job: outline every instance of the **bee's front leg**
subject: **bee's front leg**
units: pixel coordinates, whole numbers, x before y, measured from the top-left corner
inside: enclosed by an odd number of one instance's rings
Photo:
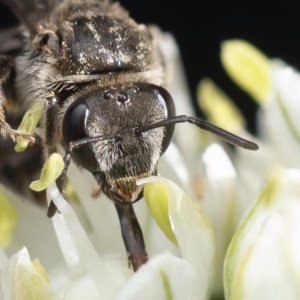
[[[29,134],[26,134],[13,129],[6,121],[4,109],[5,98],[4,87],[5,84],[9,78],[12,71],[14,67],[13,59],[11,57],[4,55],[0,55],[0,135],[4,138],[10,137],[14,142],[16,138],[16,137],[20,137],[25,138],[31,140],[31,142],[35,142],[35,137]]]
[[[57,152],[57,145],[61,142],[61,137],[60,130],[58,130],[58,125],[59,123],[58,116],[61,110],[60,100],[54,93],[46,99],[46,110],[44,118],[44,138],[45,156],[48,157],[52,154]],[[59,191],[62,193],[65,180],[66,176],[66,172],[70,161],[70,154],[64,157],[65,167],[63,172],[56,181],[57,186]],[[57,208],[53,201],[51,200],[48,208],[47,215],[50,219],[54,216],[57,211]]]

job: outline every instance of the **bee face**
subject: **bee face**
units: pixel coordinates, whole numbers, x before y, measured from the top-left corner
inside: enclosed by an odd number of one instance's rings
[[[115,136],[112,140],[107,140],[85,145],[79,149],[74,150],[73,157],[82,166],[87,169],[108,186],[113,187],[123,193],[131,193],[135,191],[135,183],[136,179],[156,174],[157,163],[162,151],[164,151],[170,141],[175,127],[170,127],[166,129],[159,128],[140,134],[135,131],[138,126],[144,126],[156,123],[174,115],[174,110],[172,98],[166,90],[157,86],[145,83],[131,83],[111,86],[100,90],[95,90],[81,96],[69,106],[65,114],[63,122],[63,135],[66,143],[87,137],[93,137],[105,135]]]

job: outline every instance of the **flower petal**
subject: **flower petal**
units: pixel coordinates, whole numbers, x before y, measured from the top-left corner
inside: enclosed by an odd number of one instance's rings
[[[299,299],[300,293],[299,285],[300,283],[300,261],[299,257],[300,245],[298,237],[300,226],[300,170],[296,169],[290,169],[284,173],[278,172],[274,172],[272,177],[254,205],[244,219],[234,237],[228,250],[225,262],[225,285],[226,299]]]
[[[262,108],[259,115],[259,128],[261,136],[269,143],[271,148],[278,152],[282,159],[282,163],[287,167],[295,167],[300,168],[300,163],[298,158],[298,154],[300,150],[300,126],[298,121],[300,112],[300,94],[299,90],[300,78],[300,74],[288,66],[282,66],[274,69],[272,73],[272,89],[268,104],[263,107]]]
[[[212,279],[214,274],[215,256],[215,246],[213,233],[210,223],[203,212],[179,187],[172,182],[161,177],[154,176],[147,178],[138,180],[136,184],[142,184],[157,181],[167,184],[169,191],[169,199],[168,208],[171,227],[179,245],[183,258],[189,262],[190,262],[195,272],[201,279],[199,283],[199,298],[201,299],[209,296],[211,291]]]
[[[64,300],[76,300],[89,299],[93,300],[104,299],[108,299],[110,300],[112,298],[100,296],[90,276],[89,275],[85,275],[74,280],[68,286],[64,294]]]
[[[139,299],[148,300],[180,300],[184,299],[189,300],[195,299],[200,300],[205,298],[198,294],[198,283],[199,278],[195,273],[190,263],[182,259],[176,257],[167,253],[165,254],[161,254],[154,257],[137,271],[128,281],[115,296],[113,300],[141,300]]]
[[[55,294],[48,283],[45,279],[45,271],[42,272],[42,275],[39,271],[43,268],[40,266],[37,268],[31,261],[26,248],[24,248],[9,259],[8,263],[3,272],[2,279],[2,286],[5,298],[11,300],[17,300],[21,299],[26,300],[57,300],[59,299]]]
[[[113,255],[123,255],[127,258],[126,252],[122,238],[119,222],[115,207],[112,201],[111,201],[102,193],[97,199],[93,195],[96,186],[98,189],[99,187],[92,175],[88,172],[80,169],[71,161],[69,168],[69,174],[73,174],[68,178],[80,200],[80,204],[85,214],[89,224],[89,228],[94,232],[97,237],[93,242],[94,246],[96,247],[97,251],[100,256]]]
[[[38,258],[36,258],[31,261],[33,266],[34,266],[38,273],[48,282],[49,282],[49,280],[47,272],[43,266],[41,264]]]
[[[188,85],[183,64],[180,55],[180,51],[175,39],[170,33],[165,33],[159,32],[156,37],[156,39],[159,48],[162,54],[166,69],[165,71],[166,75],[166,87],[172,96],[175,104],[177,114],[191,116],[195,115],[192,103],[192,99]],[[198,156],[199,150],[201,144],[200,131],[197,127],[189,124],[181,124],[176,127],[174,136],[174,140],[180,151],[183,155],[187,165],[188,169],[194,167],[194,159]]]
[[[103,264],[103,262],[96,251],[72,208],[61,195],[56,186],[55,183],[51,183],[47,191],[57,207],[63,216],[54,216],[53,222],[57,222],[58,218],[63,218],[64,226],[55,225],[55,230],[64,230],[66,237],[70,242],[66,247],[61,247],[65,257],[67,257],[66,262],[69,262],[74,268],[74,263],[77,270],[77,276],[81,275],[85,267],[101,299],[110,299],[117,289],[119,285],[114,279]],[[58,231],[58,238],[62,239],[62,234]],[[60,245],[66,245],[66,243],[60,241]]]
[[[257,194],[261,188],[262,183],[272,170],[277,167],[280,168],[285,164],[273,147],[261,139],[259,139],[245,132],[244,135],[247,139],[253,141],[258,144],[260,148],[258,152],[248,151],[237,147],[234,159],[234,164],[236,168],[238,176],[237,196],[239,200],[238,203],[238,214],[241,218],[246,213],[256,198]]]
[[[158,225],[165,234],[174,245],[178,246],[178,243],[174,234],[172,230],[170,221],[169,216],[168,201],[169,191],[168,187],[165,183],[157,182],[152,182],[147,184],[144,188],[144,197],[152,214],[156,221]]]
[[[205,175],[206,173],[203,195],[199,203],[200,206],[211,221],[216,239],[216,274],[214,282],[214,287],[213,291],[216,296],[222,295],[223,291],[223,280],[222,276],[223,272],[223,263],[227,248],[238,224],[238,210],[239,202],[236,196],[236,183],[237,177],[235,169],[223,148],[217,144],[212,144],[207,148],[203,154],[203,160]]]
[[[191,181],[188,168],[185,161],[183,156],[174,142],[171,142],[167,150],[164,154],[160,159],[159,172],[161,176],[169,179],[177,184],[181,187],[186,190],[191,190]]]
[[[63,259],[57,241],[51,220],[47,218],[45,208],[34,204],[28,201],[20,195],[13,192],[7,188],[0,184],[0,193],[3,193],[14,209],[18,217],[18,221],[14,230],[14,233],[11,237],[11,241],[7,247],[5,247],[5,254],[9,257],[17,252],[25,245],[33,257],[37,257],[42,261],[44,266],[49,270],[60,261]]]

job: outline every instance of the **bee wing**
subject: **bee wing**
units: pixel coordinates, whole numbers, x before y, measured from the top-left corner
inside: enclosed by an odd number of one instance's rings
[[[11,10],[19,20],[23,24],[24,24],[31,33],[36,33],[38,24],[42,21],[46,22],[50,21],[50,17],[51,13],[56,6],[64,1],[58,0],[2,0],[2,2],[6,4]]]

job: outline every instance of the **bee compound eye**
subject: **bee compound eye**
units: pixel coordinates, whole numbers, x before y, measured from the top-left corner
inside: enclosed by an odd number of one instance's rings
[[[65,114],[63,119],[62,128],[63,137],[66,144],[68,146],[70,142],[80,140],[88,137],[86,124],[89,113],[89,109],[87,103],[83,101],[76,101],[70,105]],[[72,150],[72,158],[80,165],[84,168],[93,173],[97,170],[97,164],[94,152],[91,144],[85,144],[76,149]]]
[[[166,119],[172,118],[176,116],[176,111],[173,99],[169,92],[165,89],[159,86],[155,86],[154,91],[155,95],[157,96],[158,100],[163,107],[164,107]],[[168,147],[172,140],[174,134],[175,124],[173,124],[166,127],[165,128],[164,136],[162,144],[162,154],[166,151]]]

